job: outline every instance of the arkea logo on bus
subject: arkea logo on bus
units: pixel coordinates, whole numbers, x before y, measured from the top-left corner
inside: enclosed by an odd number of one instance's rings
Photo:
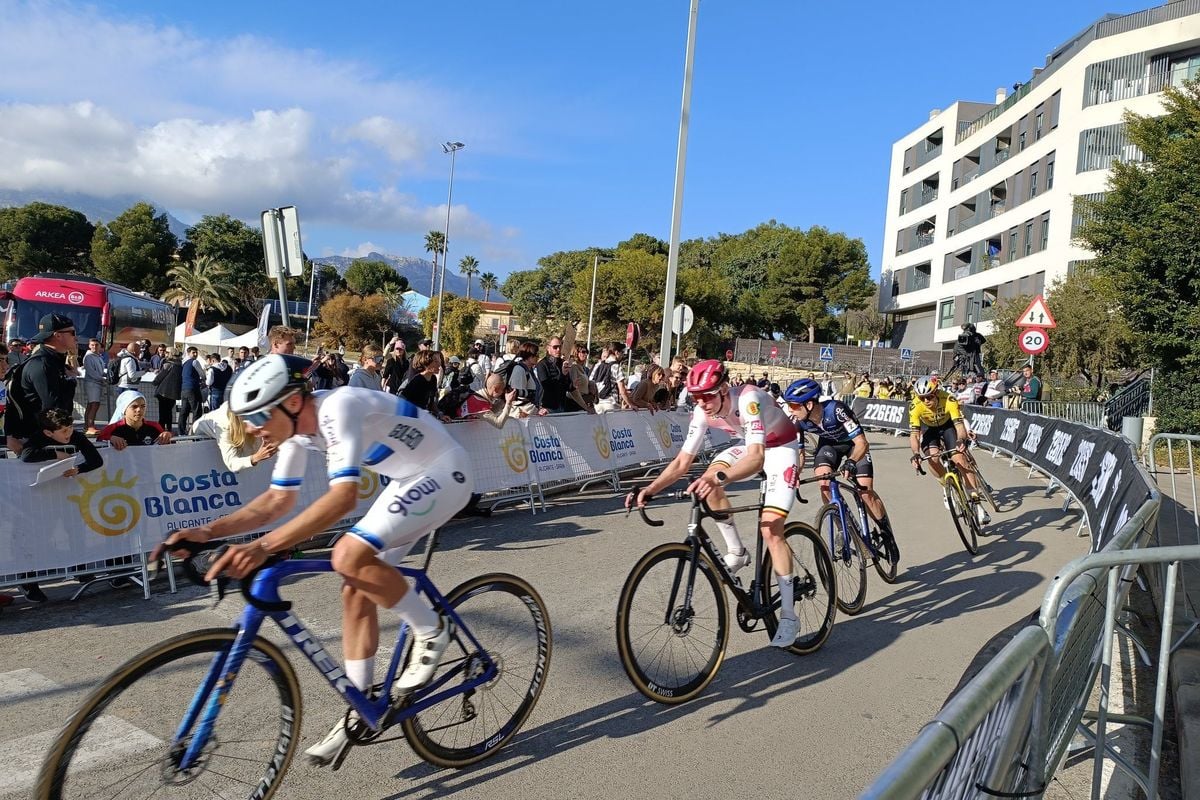
[[[524,473],[528,467],[528,455],[526,451],[523,438],[519,432],[515,432],[510,436],[500,441],[500,448],[506,463],[511,470],[516,473]]]
[[[100,477],[93,481],[81,476],[77,480],[83,491],[76,495],[70,495],[66,498],[79,507],[82,522],[90,529],[103,536],[117,536],[127,533],[135,527],[141,518],[141,508],[136,497],[128,493],[137,483],[137,476],[125,480],[122,470],[118,470],[112,477],[107,470],[102,470]]]
[[[85,299],[85,295],[81,292],[77,291],[73,291],[68,294],[67,298],[70,303],[78,305],[83,303]]]

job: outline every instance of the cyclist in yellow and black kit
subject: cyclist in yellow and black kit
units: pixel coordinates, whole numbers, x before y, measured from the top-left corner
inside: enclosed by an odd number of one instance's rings
[[[921,454],[935,456],[944,449],[960,451],[953,456],[953,461],[965,477],[973,500],[979,500],[978,487],[978,477],[965,455],[968,439],[975,438],[967,427],[956,399],[946,391],[939,389],[935,378],[923,377],[915,381],[913,397],[910,406],[910,445],[913,455],[912,462],[915,470],[919,468]],[[991,519],[981,503],[976,503],[978,518],[981,525],[990,523]],[[945,471],[939,460],[932,459],[928,462],[936,477],[940,480]]]

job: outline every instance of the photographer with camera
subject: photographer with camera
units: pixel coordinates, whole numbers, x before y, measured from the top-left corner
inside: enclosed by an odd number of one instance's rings
[[[973,323],[968,322],[963,324],[954,347],[954,364],[961,374],[983,374],[982,357],[982,347],[985,341],[985,337],[978,333]]]

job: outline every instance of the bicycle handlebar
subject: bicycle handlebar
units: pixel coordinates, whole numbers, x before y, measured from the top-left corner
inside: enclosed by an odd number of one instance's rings
[[[228,548],[228,543],[220,541],[197,542],[188,540],[181,540],[169,546],[169,550],[183,550],[188,552],[188,556],[182,560],[181,565],[185,575],[192,584],[204,587],[210,586],[211,582],[204,580],[203,574],[195,562],[196,558],[205,551],[218,550],[223,551]],[[247,603],[255,608],[268,613],[288,611],[293,607],[290,601],[273,601],[257,598],[249,591],[254,579],[261,570],[285,560],[285,556],[276,554],[271,556],[261,565],[253,570],[241,580],[240,591]],[[221,575],[216,578],[218,602],[224,597],[229,578]]]
[[[693,506],[699,506],[703,509],[705,516],[718,520],[727,520],[731,515],[733,510],[725,511],[718,511],[713,509],[701,498],[694,494],[690,494],[684,490],[677,490],[661,496],[671,499],[678,500],[687,497],[691,498]],[[646,506],[634,506],[637,510],[644,523],[652,527],[660,527],[664,525],[664,521],[651,518],[646,512]],[[647,505],[654,499],[655,495],[649,495],[645,498]]]

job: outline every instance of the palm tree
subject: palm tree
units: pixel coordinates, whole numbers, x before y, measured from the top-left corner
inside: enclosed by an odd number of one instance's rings
[[[460,273],[467,277],[467,290],[466,299],[470,301],[471,293],[471,280],[473,276],[479,273],[479,262],[475,257],[468,255],[462,258],[459,265]]]
[[[178,263],[166,273],[172,284],[163,295],[164,300],[177,306],[194,306],[199,310],[213,309],[228,314],[238,303],[230,290],[229,273],[225,266],[209,256],[200,256],[191,261]]]
[[[479,286],[484,292],[484,302],[488,301],[491,291],[498,289],[498,279],[493,273],[485,272],[480,275],[479,280]]]
[[[445,252],[446,245],[444,232],[430,231],[425,235],[425,252],[433,254],[433,272],[431,278],[431,287],[429,295],[432,299],[435,293],[439,259],[439,255]]]

